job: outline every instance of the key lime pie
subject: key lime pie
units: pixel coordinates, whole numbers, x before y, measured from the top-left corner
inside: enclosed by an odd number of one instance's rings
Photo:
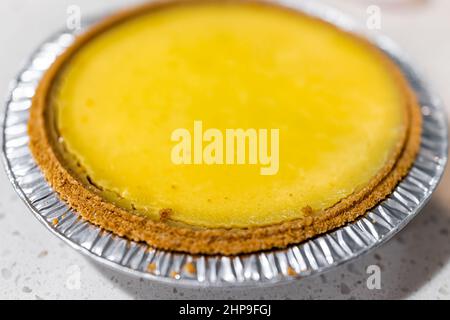
[[[31,150],[45,177],[62,198],[85,219],[114,233],[161,249],[193,253],[232,255],[288,246],[336,228],[355,219],[389,195],[411,166],[419,147],[421,118],[418,105],[408,83],[392,61],[368,41],[343,31],[332,25],[299,12],[269,3],[236,1],[173,1],[155,2],[112,16],[83,34],[60,56],[43,77],[32,104],[29,128]]]

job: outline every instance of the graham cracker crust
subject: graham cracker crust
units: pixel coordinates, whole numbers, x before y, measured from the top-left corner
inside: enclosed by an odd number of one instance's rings
[[[83,45],[97,35],[118,23],[142,13],[169,5],[185,3],[188,1],[158,1],[118,13],[98,24],[82,35],[57,59],[43,76],[32,102],[28,131],[30,138],[30,149],[35,159],[51,186],[66,203],[88,221],[120,236],[136,241],[141,241],[160,249],[197,254],[212,254],[233,255],[284,247],[301,242],[339,227],[354,220],[364,214],[391,193],[398,183],[408,172],[420,147],[421,123],[422,119],[419,106],[412,90],[399,69],[387,56],[366,40],[352,35],[355,39],[369,46],[380,58],[380,62],[388,67],[405,99],[405,123],[401,138],[385,165],[373,179],[363,188],[325,210],[316,212],[303,207],[304,217],[294,220],[272,225],[248,228],[216,229],[199,228],[170,223],[170,215],[159,221],[138,215],[104,199],[94,186],[87,184],[70,170],[58,153],[54,136],[49,125],[47,108],[49,108],[48,97],[55,79],[62,67]],[[256,1],[249,2],[268,5],[273,4]]]

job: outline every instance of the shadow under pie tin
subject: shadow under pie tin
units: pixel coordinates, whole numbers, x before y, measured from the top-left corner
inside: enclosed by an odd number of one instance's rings
[[[442,175],[447,158],[447,129],[446,118],[441,101],[428,90],[401,51],[393,42],[384,36],[366,36],[396,63],[417,95],[421,108],[423,119],[420,151],[409,173],[385,200],[367,212],[364,216],[345,226],[302,243],[287,248],[230,257],[222,256],[193,255],[154,249],[145,244],[134,242],[108,232],[82,219],[65,205],[48,185],[32,157],[28,147],[27,125],[32,98],[41,77],[57,57],[73,42],[75,33],[66,30],[56,34],[40,46],[11,85],[4,116],[2,136],[3,157],[6,169],[11,182],[20,196],[38,219],[54,233],[76,249],[101,263],[129,274],[168,283],[199,286],[257,285],[278,283],[322,272],[342,263],[355,258],[384,242],[406,225],[419,211],[428,200]],[[364,31],[338,11],[312,1],[276,1],[281,4],[327,21],[347,31],[365,35]]]

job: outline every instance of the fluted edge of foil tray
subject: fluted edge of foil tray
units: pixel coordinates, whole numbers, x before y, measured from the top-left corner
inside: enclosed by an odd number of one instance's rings
[[[3,160],[9,178],[20,197],[39,220],[54,234],[76,249],[103,264],[131,275],[171,284],[190,286],[257,286],[285,282],[319,273],[356,258],[383,243],[404,227],[420,210],[428,200],[442,176],[447,159],[447,118],[440,99],[428,89],[396,44],[383,35],[370,35],[344,15],[334,9],[316,2],[295,0],[277,2],[326,20],[346,30],[367,36],[397,63],[415,91],[419,99],[423,117],[423,128],[420,151],[408,175],[402,180],[389,197],[371,210],[366,215],[350,224],[297,245],[282,249],[231,257],[182,254],[152,248],[142,243],[133,242],[110,233],[82,219],[63,202],[49,186],[31,155],[28,146],[27,122],[32,98],[40,78],[53,62],[74,40],[76,32],[62,31],[49,38],[33,53],[23,69],[11,83],[3,115],[2,140]],[[53,220],[59,219],[55,226]]]

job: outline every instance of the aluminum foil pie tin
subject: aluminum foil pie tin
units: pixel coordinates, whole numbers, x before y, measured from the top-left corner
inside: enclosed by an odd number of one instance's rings
[[[409,173],[387,198],[361,218],[343,227],[300,244],[286,248],[233,257],[193,255],[155,249],[145,244],[131,241],[108,232],[82,219],[63,202],[49,186],[31,155],[28,146],[27,124],[31,102],[40,78],[59,54],[63,52],[74,40],[74,32],[66,30],[57,33],[42,44],[30,57],[24,68],[12,82],[3,115],[2,138],[3,161],[9,178],[16,191],[32,212],[51,232],[82,253],[111,268],[136,276],[152,280],[176,285],[199,286],[256,286],[285,282],[323,272],[352,259],[356,258],[383,243],[399,231],[416,215],[429,199],[442,176],[447,159],[447,120],[441,101],[428,89],[400,49],[387,37],[380,35],[370,35],[344,15],[336,10],[313,1],[302,0],[290,1],[277,1],[282,4],[328,21],[348,31],[364,35],[385,52],[397,63],[415,91],[420,102],[423,118],[423,127],[420,151]]]

